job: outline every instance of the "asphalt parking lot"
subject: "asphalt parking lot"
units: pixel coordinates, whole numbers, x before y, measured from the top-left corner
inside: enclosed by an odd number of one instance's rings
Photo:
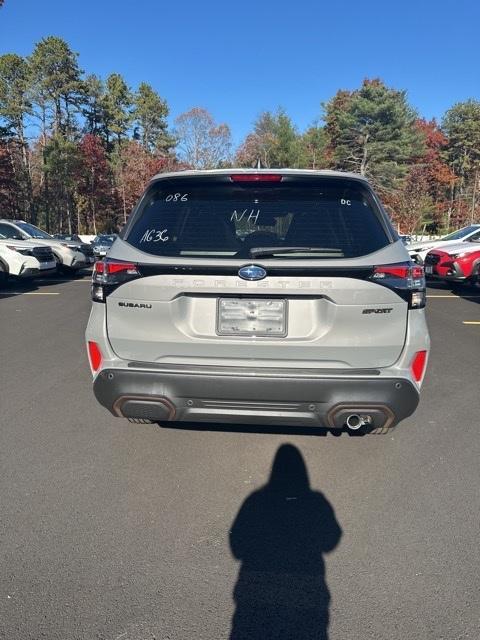
[[[10,285],[0,293],[0,487],[1,521],[0,638],[11,640],[213,640],[231,638],[308,638],[338,640],[477,639],[480,635],[480,547],[479,543],[480,481],[480,292],[456,294],[440,285],[429,288],[428,317],[432,340],[432,357],[418,413],[387,436],[338,437],[320,432],[261,433],[251,429],[166,429],[151,425],[133,425],[109,415],[95,402],[82,339],[90,307],[88,277],[69,281],[48,280],[30,287]],[[280,446],[294,445],[281,451],[307,467],[311,488],[301,487],[301,464],[288,500],[281,503],[271,489],[279,474],[269,474]],[[291,531],[285,528],[282,513],[293,508],[299,526]]]

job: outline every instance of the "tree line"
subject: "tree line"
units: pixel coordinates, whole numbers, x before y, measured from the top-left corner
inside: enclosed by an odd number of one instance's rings
[[[250,167],[260,162],[266,168],[336,169],[361,173],[375,186],[395,223],[404,234],[423,231],[439,232],[480,220],[480,102],[472,99],[452,105],[439,123],[421,118],[409,103],[405,91],[390,88],[381,79],[366,79],[355,91],[340,90],[322,106],[319,120],[301,132],[283,109],[261,113],[240,146],[234,150],[229,124],[216,122],[207,110],[197,106],[178,116],[170,128],[168,102],[144,81],[133,90],[118,72],[103,79],[80,69],[77,55],[62,38],[50,36],[39,41],[28,58],[11,53],[0,56],[0,217],[21,217],[52,232],[98,233],[119,230],[152,175],[161,172],[191,168],[204,169],[235,166]]]

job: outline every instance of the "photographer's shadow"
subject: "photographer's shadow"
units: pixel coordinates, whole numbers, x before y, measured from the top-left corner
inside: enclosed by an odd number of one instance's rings
[[[332,551],[338,544],[342,533],[332,507],[324,495],[310,489],[307,470],[301,452],[292,445],[282,445],[276,454],[268,484],[248,497],[242,506],[233,524],[230,535],[230,543],[233,556],[242,562],[234,593],[236,608],[232,623],[230,640],[295,640],[327,640],[328,632],[330,595],[325,579],[325,566],[323,554]]]

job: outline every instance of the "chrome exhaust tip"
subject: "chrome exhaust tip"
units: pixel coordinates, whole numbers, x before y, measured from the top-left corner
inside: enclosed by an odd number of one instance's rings
[[[360,428],[362,426],[361,421],[360,415],[356,414],[352,414],[347,417],[346,422],[348,428],[352,430],[356,430]]]
[[[346,423],[348,428],[355,431],[359,429],[364,426],[372,424],[372,417],[369,415],[351,414],[347,416]]]

